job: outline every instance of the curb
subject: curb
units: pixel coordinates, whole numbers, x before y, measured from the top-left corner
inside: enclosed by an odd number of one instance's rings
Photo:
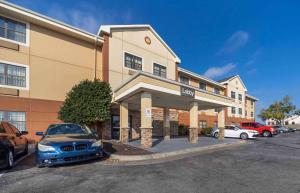
[[[118,161],[141,161],[157,159],[166,158],[181,155],[190,154],[188,153],[203,152],[201,151],[216,149],[224,147],[228,147],[249,143],[245,141],[239,141],[237,142],[232,142],[207,146],[201,147],[197,147],[191,148],[175,151],[163,153],[157,153],[146,155],[122,155],[112,154],[108,152],[104,151],[104,153],[108,155],[110,159]]]

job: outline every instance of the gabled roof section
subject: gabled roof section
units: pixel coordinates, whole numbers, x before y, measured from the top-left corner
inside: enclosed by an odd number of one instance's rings
[[[72,36],[78,38],[91,42],[95,42],[97,38],[97,43],[101,43],[104,41],[99,36],[86,31],[75,27],[54,19],[30,10],[5,1],[0,0],[0,13],[6,15],[18,18],[23,19],[26,21],[40,25],[62,33],[64,33]]]
[[[169,51],[175,58],[175,62],[177,63],[181,63],[181,61],[180,59],[175,53],[167,44],[158,34],[151,26],[152,25],[144,24],[140,24],[136,25],[101,25],[98,32],[98,34],[101,38],[105,33],[107,34],[111,34],[111,30],[114,29],[144,29],[149,29],[158,39]]]
[[[246,97],[250,98],[256,101],[260,100],[259,99],[255,97],[248,94],[246,94]]]
[[[241,83],[245,89],[246,92],[247,90],[247,89],[245,85],[239,75],[234,75],[229,77],[228,77],[218,81],[219,83],[224,84],[229,83],[229,81],[234,80],[232,79],[238,78]]]
[[[179,67],[178,70],[180,72],[187,74],[192,77],[202,80],[206,82],[208,82],[214,85],[216,85],[220,87],[224,88],[226,87],[222,84],[218,82],[213,80],[206,77],[193,72],[187,70]]]

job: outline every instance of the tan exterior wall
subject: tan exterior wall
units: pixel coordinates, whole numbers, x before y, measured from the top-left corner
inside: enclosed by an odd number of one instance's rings
[[[111,36],[109,40],[109,81],[113,89],[117,88],[119,86],[127,80],[135,71],[124,67],[124,51],[142,58],[143,60],[143,71],[154,73],[152,68],[153,62],[157,63],[161,65],[166,66],[167,70],[167,78],[174,80],[176,79],[176,64],[172,55],[154,35],[150,30],[130,30],[128,31],[113,31]],[[144,39],[146,36],[151,38],[151,45],[146,44]]]
[[[93,79],[95,74],[95,52],[94,45],[74,38],[69,37],[60,33],[55,32],[33,24],[30,24],[29,47],[21,45],[19,51],[9,49],[0,47],[0,60],[29,66],[29,91],[20,90],[20,96],[23,97],[41,99],[63,101],[67,92],[76,84],[85,79]],[[100,50],[98,50],[97,57],[97,75],[101,80],[102,70],[102,55]]]
[[[255,108],[256,104],[254,100],[247,97],[246,96],[245,108],[247,112],[247,114],[246,118],[249,119],[255,119],[256,114],[255,116],[256,109]],[[253,112],[253,117],[251,117],[251,112]],[[253,103],[253,105],[251,105],[251,100]]]

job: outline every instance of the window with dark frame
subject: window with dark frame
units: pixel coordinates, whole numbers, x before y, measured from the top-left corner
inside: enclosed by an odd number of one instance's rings
[[[235,92],[233,91],[231,91],[231,98],[235,99],[236,97]]]
[[[0,63],[0,85],[12,86],[21,87],[26,87],[26,68],[24,67],[12,65],[10,64]]]
[[[242,115],[242,108],[239,108],[239,115]]]
[[[242,101],[242,94],[238,94],[238,97],[239,101]]]
[[[218,88],[214,88],[214,93],[219,94],[220,94],[220,89]]]
[[[0,17],[0,37],[11,40],[23,43],[26,43],[26,24],[1,16]]]
[[[231,113],[234,114],[236,114],[236,108],[234,107],[231,108]]]
[[[199,83],[199,88],[203,90],[206,90],[207,84],[202,82]]]
[[[157,76],[159,76],[165,78],[166,78],[167,69],[166,67],[156,63],[153,63],[153,74]]]
[[[207,121],[200,121],[199,123],[199,127],[202,128],[200,129],[207,128]]]
[[[125,59],[124,63],[125,67],[135,70],[141,71],[142,69],[142,58],[133,55],[125,52],[125,56],[124,61]]]
[[[189,85],[189,78],[186,77],[181,75],[180,77],[179,75],[179,79],[180,83],[182,83],[188,85]]]
[[[254,113],[252,111],[251,113],[251,117],[254,117]]]

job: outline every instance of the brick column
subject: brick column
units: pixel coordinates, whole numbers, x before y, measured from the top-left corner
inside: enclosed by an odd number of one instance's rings
[[[122,102],[120,105],[120,139],[121,143],[127,143],[129,139],[129,135],[128,114],[128,103],[126,102]]]
[[[169,112],[169,108],[165,107],[163,110],[163,132],[164,138],[165,140],[169,140],[170,138],[170,121]]]
[[[225,124],[225,108],[220,108],[218,111],[218,124],[219,132],[218,139],[220,140],[224,139],[224,134],[225,130],[224,132]]]
[[[151,93],[147,92],[142,92],[141,95],[141,146],[144,148],[148,148],[152,147],[152,97]]]
[[[197,143],[198,139],[198,103],[196,102],[192,102],[190,105],[190,110],[189,112],[190,116],[190,120],[189,137],[189,142],[192,143]]]

